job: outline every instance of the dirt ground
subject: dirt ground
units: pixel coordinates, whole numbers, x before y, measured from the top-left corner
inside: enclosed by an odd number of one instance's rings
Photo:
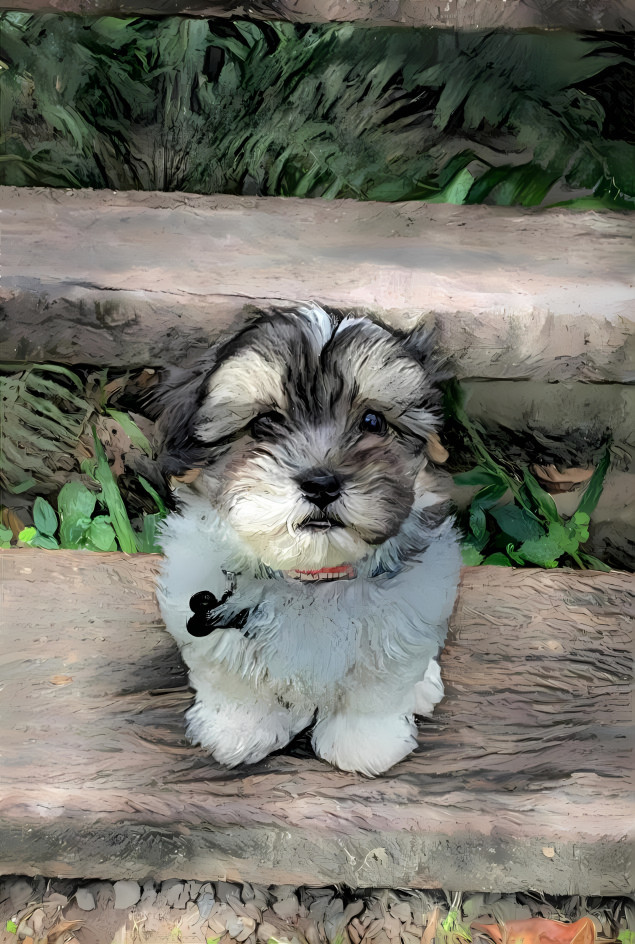
[[[338,886],[316,888],[173,880],[160,883],[127,881],[85,881],[10,876],[0,880],[0,940],[28,944],[168,944],[271,944],[372,944],[455,944],[490,939],[469,926],[474,922],[504,926],[511,921],[541,916],[570,923],[588,915],[593,921],[596,941],[632,944],[635,927],[635,900],[626,898],[554,898],[538,893],[507,895],[410,890],[369,889],[355,892]]]

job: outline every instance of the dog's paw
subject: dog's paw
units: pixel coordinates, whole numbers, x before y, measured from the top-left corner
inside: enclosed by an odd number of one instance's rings
[[[191,597],[189,605],[194,614],[187,622],[187,629],[190,634],[196,637],[204,637],[218,628],[235,628],[242,629],[246,624],[249,614],[249,610],[242,610],[237,613],[225,604],[226,594],[220,601],[209,591],[200,591]]]
[[[243,763],[250,764],[257,762],[272,752],[286,745],[296,733],[308,725],[312,716],[297,710],[290,710],[280,705],[265,704],[255,699],[250,703],[237,704],[218,699],[216,704],[204,703],[198,699],[187,713],[187,733],[189,738],[211,753],[218,762],[230,767]]]
[[[423,716],[428,716],[432,714],[435,707],[442,699],[444,695],[444,688],[441,676],[441,671],[438,663],[436,659],[431,659],[427,669],[422,680],[415,684],[415,714]]]
[[[368,776],[375,776],[386,771],[412,752],[416,745],[416,727],[412,719],[407,715],[356,714],[349,712],[342,712],[318,719],[313,732],[312,742],[316,754],[342,770],[359,772]]]

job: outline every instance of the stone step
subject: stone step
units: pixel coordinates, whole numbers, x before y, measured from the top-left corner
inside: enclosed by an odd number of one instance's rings
[[[285,20],[301,23],[317,23],[344,21],[376,26],[445,27],[464,29],[488,29],[495,28],[518,29],[537,28],[550,29],[626,31],[635,28],[635,5],[632,0],[542,0],[538,4],[525,0],[373,0],[358,0],[353,4],[344,0],[335,0],[326,4],[317,0],[256,0],[248,5],[228,0],[161,0],[153,3],[146,0],[92,0],[89,8],[83,0],[11,0],[10,9],[34,12],[63,12],[98,15],[163,16],[175,14],[204,17],[248,17],[259,20]]]
[[[626,213],[519,209],[416,203],[384,204],[357,202],[133,192],[0,188],[3,240],[3,270],[0,323],[1,358],[5,361],[51,360],[68,363],[151,367],[191,358],[244,318],[246,305],[284,305],[311,300],[348,310],[368,310],[405,329],[423,319],[437,323],[440,349],[449,356],[457,376],[498,379],[629,381],[635,376],[634,216]]]
[[[153,588],[160,559],[154,556],[24,549],[0,551],[4,626],[0,696],[3,738],[0,756],[0,873],[86,878],[222,880],[271,884],[438,888],[501,893],[529,889],[563,895],[623,895],[631,889],[633,699],[630,685],[635,593],[631,574],[465,568],[441,663],[446,695],[431,721],[421,724],[418,751],[384,776],[371,780],[328,767],[302,745],[249,767],[225,770],[185,740],[183,714],[191,700],[181,659],[160,621]]]

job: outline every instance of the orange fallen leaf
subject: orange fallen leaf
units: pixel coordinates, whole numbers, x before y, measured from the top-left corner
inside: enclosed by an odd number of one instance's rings
[[[70,676],[61,675],[58,675],[51,677],[50,682],[54,685],[61,686],[66,685],[72,682],[73,678]]]
[[[568,923],[542,918],[533,918],[506,922],[503,926],[497,925],[487,925],[472,921],[471,928],[486,933],[497,944],[595,944],[596,936],[595,927],[591,918],[585,917],[573,923]]]
[[[45,940],[45,944],[66,944],[77,940],[71,932],[73,932],[81,927],[83,923],[81,920],[62,920],[55,925],[48,933]]]
[[[434,940],[440,919],[440,908],[436,906],[430,916],[427,924],[422,934],[421,940],[421,944],[431,944]]]

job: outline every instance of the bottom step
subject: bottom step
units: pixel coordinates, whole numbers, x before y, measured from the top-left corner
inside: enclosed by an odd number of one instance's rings
[[[531,888],[557,894],[620,895],[631,890],[629,831],[634,820],[630,789],[632,704],[630,686],[633,598],[633,576],[622,573],[520,570],[491,567],[465,569],[442,664],[447,695],[431,721],[421,726],[418,752],[376,781],[337,771],[312,756],[303,742],[254,766],[227,771],[184,739],[183,714],[191,699],[179,654],[161,623],[152,590],[159,557],[22,549],[1,551],[4,683],[0,696],[4,732],[0,768],[0,873],[119,879],[222,879],[272,884],[439,888],[504,892]]]

